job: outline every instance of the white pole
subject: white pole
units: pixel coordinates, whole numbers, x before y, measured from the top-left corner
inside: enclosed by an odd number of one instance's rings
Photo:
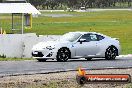
[[[23,18],[24,14],[22,12],[22,35],[24,32],[24,19]]]

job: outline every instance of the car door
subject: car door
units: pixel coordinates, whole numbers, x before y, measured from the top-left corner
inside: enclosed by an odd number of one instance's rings
[[[94,56],[95,56],[98,51],[97,40],[97,38],[95,34],[91,34],[90,33],[82,35],[80,39],[84,39],[87,41],[82,42],[78,41],[74,46],[76,47],[76,56],[81,57]]]

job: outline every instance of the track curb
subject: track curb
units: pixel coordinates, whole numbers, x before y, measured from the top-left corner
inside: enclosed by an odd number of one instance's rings
[[[44,72],[40,72],[26,73],[20,73],[10,74],[0,75],[0,78],[9,77],[14,76],[18,76],[31,75],[43,74],[47,74],[60,73],[65,72],[78,71],[78,69],[74,70],[76,69],[66,69],[68,70],[64,70],[58,71],[60,70],[54,71]],[[104,70],[117,69],[132,69],[132,65],[131,67],[112,67],[98,68],[91,68],[93,69],[81,68],[83,69],[87,70],[85,71],[90,70]]]

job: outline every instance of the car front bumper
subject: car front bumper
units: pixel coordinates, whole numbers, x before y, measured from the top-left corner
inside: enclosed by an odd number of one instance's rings
[[[56,52],[58,51],[52,50],[44,49],[42,50],[32,50],[32,57],[36,59],[52,59],[56,58]]]

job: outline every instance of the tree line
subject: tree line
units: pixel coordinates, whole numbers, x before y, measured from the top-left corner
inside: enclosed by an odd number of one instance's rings
[[[130,8],[132,5],[132,0],[26,0],[26,1],[31,3],[32,4],[36,7],[40,9],[64,9],[68,8],[75,9],[80,9],[82,7],[87,8],[85,9],[90,8]],[[0,0],[1,3],[3,0]]]
[[[35,6],[35,7],[39,7],[39,6],[43,9],[63,9],[67,8],[78,9],[81,7],[85,7],[86,9],[89,8],[114,8],[112,7],[117,8],[128,8],[132,6],[132,0],[27,0]]]

